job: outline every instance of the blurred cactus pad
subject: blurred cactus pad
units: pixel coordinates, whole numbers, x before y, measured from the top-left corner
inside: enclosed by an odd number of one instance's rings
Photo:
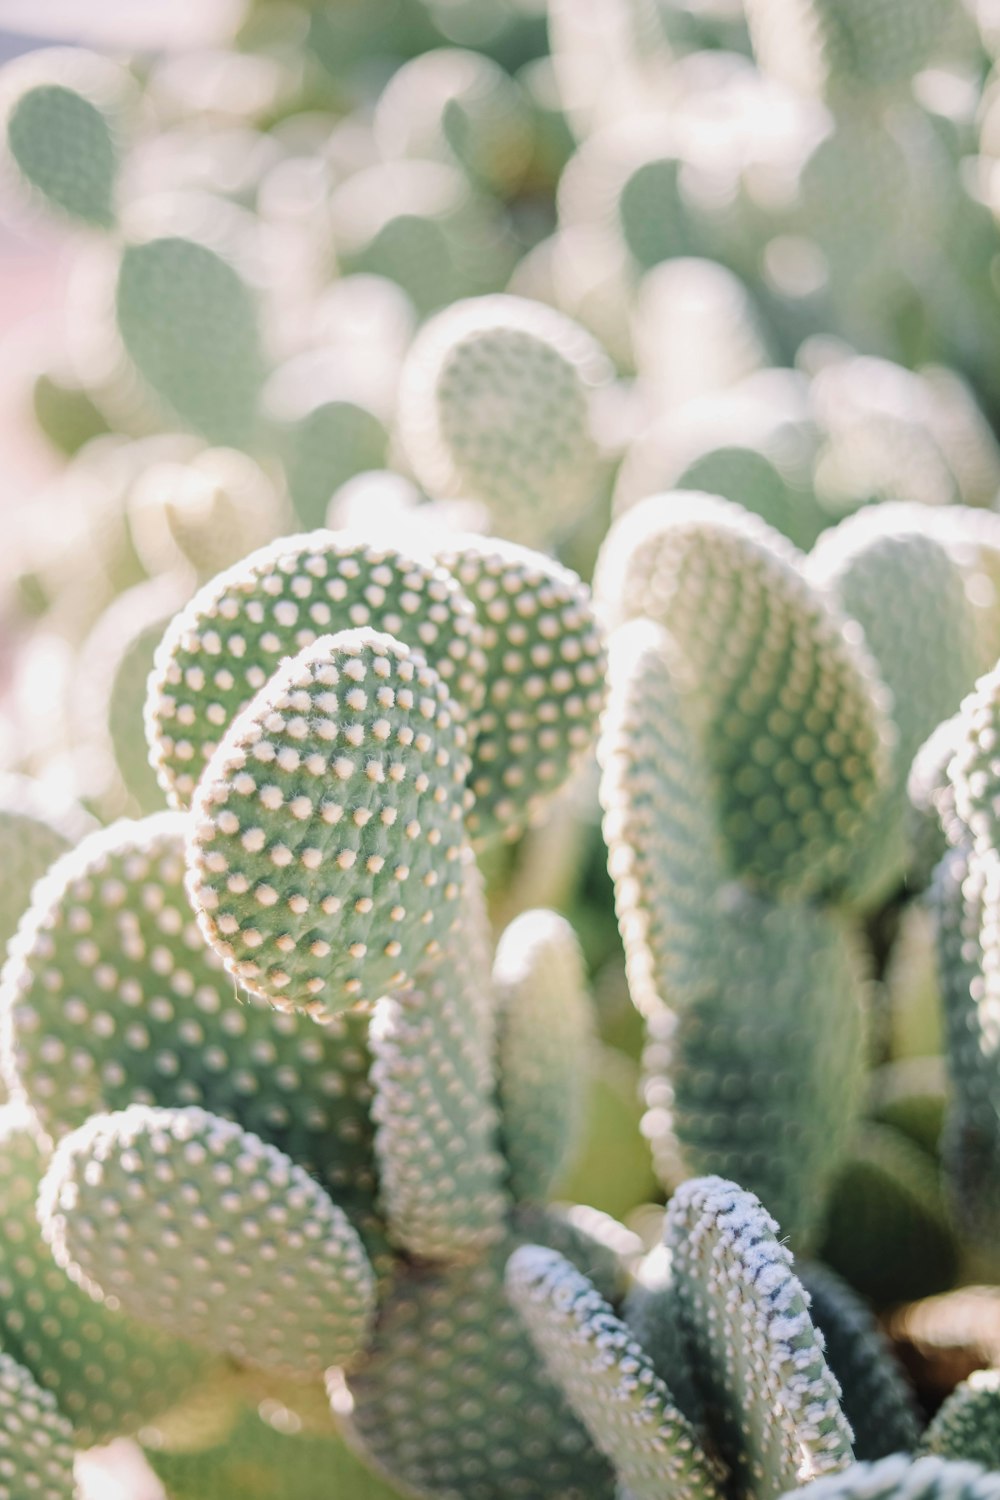
[[[0,528],[0,1500],[1000,1500],[1000,9],[982,0],[188,0],[134,15],[0,17]]]

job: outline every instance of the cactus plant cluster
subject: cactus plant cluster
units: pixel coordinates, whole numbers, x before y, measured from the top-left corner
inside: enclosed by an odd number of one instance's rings
[[[969,0],[372,0],[365,5],[250,2],[219,46],[113,58],[75,48],[32,49],[0,70],[3,205],[27,235],[43,217],[75,248],[61,343],[43,331],[18,379],[53,477],[11,520],[0,597],[0,1500],[101,1500],[124,1453],[145,1500],[786,1500],[1000,1498],[1000,1342],[984,1333],[1000,1273],[1000,505],[996,18]]]

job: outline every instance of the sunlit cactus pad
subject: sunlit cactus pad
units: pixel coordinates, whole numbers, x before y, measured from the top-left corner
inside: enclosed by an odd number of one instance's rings
[[[344,533],[318,531],[301,537],[285,538],[248,557],[208,584],[175,620],[160,649],[147,708],[147,733],[162,785],[175,806],[187,806],[206,763],[228,725],[275,672],[284,658],[305,649],[326,633],[366,626],[389,634],[421,651],[446,683],[459,708],[474,709],[481,699],[483,662],[477,647],[478,625],[468,598],[440,568],[414,560],[387,546],[375,546]]]
[[[134,1316],[183,1335],[212,1350],[285,1374],[307,1376],[348,1360],[364,1344],[374,1305],[374,1278],[360,1241],[342,1212],[304,1170],[254,1136],[199,1109],[161,1110],[137,1106],[118,1114],[97,1116],[59,1144],[39,1196],[39,1219],[57,1262],[90,1290],[114,1300]]]
[[[197,790],[189,848],[190,892],[204,932],[229,968],[249,989],[287,1008],[332,1012],[402,985],[420,962],[434,955],[458,918],[464,852],[465,734],[444,682],[422,657],[386,634],[365,630],[324,637],[287,662],[227,731]]]
[[[8,1354],[0,1351],[0,1500],[75,1500],[73,1438],[69,1423],[59,1414],[53,1397],[38,1386],[29,1372]]]

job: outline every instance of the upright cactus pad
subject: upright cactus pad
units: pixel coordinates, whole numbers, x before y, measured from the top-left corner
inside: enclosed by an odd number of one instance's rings
[[[189,845],[190,893],[206,936],[234,975],[252,991],[284,1007],[329,1014],[402,985],[426,957],[433,957],[458,920],[465,844],[465,734],[444,682],[422,657],[388,635],[363,630],[322,637],[284,665],[228,730],[198,786]]]
[[[96,1116],[59,1144],[39,1194],[39,1221],[57,1262],[91,1292],[111,1298],[134,1316],[183,1335],[209,1349],[287,1375],[315,1375],[354,1356],[364,1344],[374,1305],[374,1278],[360,1241],[340,1209],[302,1168],[239,1127],[199,1109],[161,1110],[136,1105],[120,1114]]]
[[[936,1414],[923,1439],[922,1451],[944,1458],[977,1463],[990,1470],[1000,1472],[1000,1370],[984,1370],[975,1373],[959,1385]]]
[[[901,1453],[874,1463],[858,1463],[846,1469],[843,1473],[818,1480],[797,1492],[807,1500],[995,1500],[1000,1494],[1000,1474],[986,1472],[975,1463],[952,1461],[934,1456],[912,1459]]]
[[[557,1252],[528,1244],[515,1251],[507,1267],[506,1285],[539,1355],[563,1389],[599,1449],[613,1462],[620,1485],[633,1500],[660,1500],[665,1493],[686,1500],[713,1500],[721,1494],[719,1477],[701,1447],[695,1430],[676,1406],[668,1388],[633,1335],[582,1273]]]
[[[329,632],[366,626],[385,632],[422,651],[446,684],[457,705],[471,711],[481,702],[484,662],[477,645],[478,629],[473,608],[457,586],[439,568],[340,533],[323,531],[281,540],[247,558],[205,586],[177,618],[163,640],[147,706],[147,732],[162,784],[174,806],[188,806],[197,782],[225,729],[277,670],[284,658],[299,652]]]
[[[884,711],[884,691],[862,646],[802,575],[804,560],[784,538],[738,507],[713,497],[679,493],[652,497],[631,509],[612,529],[602,551],[596,588],[613,619],[644,615],[665,626],[680,649],[682,687],[714,778],[721,831],[735,870],[763,888],[788,896],[818,891],[842,869],[887,776],[890,727]]]
[[[791,1254],[777,1238],[777,1226],[753,1196],[716,1177],[686,1182],[670,1200],[664,1236],[675,1261],[680,1323],[692,1352],[694,1373],[705,1400],[707,1420],[733,1478],[734,1492],[766,1500],[822,1474],[836,1473],[852,1462],[851,1431],[840,1405],[840,1390],[823,1357],[823,1343],[808,1315],[808,1298],[793,1272]]]
[[[40,1388],[27,1370],[6,1353],[0,1351],[0,1500],[75,1500],[73,1438],[69,1423],[59,1413],[52,1395]]]
[[[475,800],[468,817],[469,832],[480,845],[498,836],[513,838],[539,817],[545,802],[562,784],[593,741],[603,700],[604,648],[588,589],[574,573],[539,553],[512,544],[464,536],[438,550],[437,561],[453,576],[476,608],[485,659],[486,698],[475,721],[470,786]]]
[[[457,496],[488,501],[496,531],[517,541],[540,545],[570,522],[599,491],[602,470],[590,413],[592,391],[609,377],[610,368],[602,351],[583,329],[556,311],[518,297],[495,296],[456,303],[427,323],[410,350],[402,377],[399,412],[400,434],[419,481],[434,497]]]
[[[947,772],[954,791],[955,813],[965,826],[977,850],[987,854],[1000,848],[1000,806],[997,799],[997,791],[1000,780],[1000,753],[997,740],[1000,727],[1000,668],[996,668],[977,682],[975,689],[963,703],[955,735],[955,753]]]

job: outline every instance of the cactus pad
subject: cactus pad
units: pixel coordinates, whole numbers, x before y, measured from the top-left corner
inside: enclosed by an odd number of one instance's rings
[[[442,570],[344,534],[323,531],[281,540],[247,558],[208,584],[176,619],[162,642],[147,706],[147,732],[162,784],[174,806],[188,806],[198,781],[223,732],[283,661],[329,632],[366,626],[386,632],[426,654],[460,709],[477,707],[482,695],[483,659],[477,648],[478,626],[470,603]]]
[[[69,1423],[59,1413],[52,1395],[41,1389],[27,1370],[6,1353],[0,1351],[0,1500],[75,1500],[73,1437]]]
[[[93,822],[81,808],[70,809],[65,815],[54,814],[41,784],[25,777],[10,773],[0,776],[0,851],[2,855],[2,875],[0,879],[0,954],[4,948],[29,904],[33,887],[54,862],[92,829]]]
[[[994,1471],[1000,1471],[1000,1370],[984,1370],[976,1372],[956,1388],[935,1416],[923,1439],[922,1451],[947,1459],[969,1461]]]
[[[60,1143],[41,1187],[38,1206],[40,1224],[58,1264],[95,1295],[110,1299],[134,1316],[189,1338],[194,1343],[283,1374],[307,1376],[348,1360],[363,1346],[374,1307],[374,1277],[361,1243],[342,1212],[304,1170],[258,1138],[198,1108],[163,1110],[135,1106],[118,1114],[96,1116]]]
[[[986,1472],[975,1463],[955,1462],[931,1455],[914,1460],[906,1455],[897,1454],[875,1463],[857,1463],[840,1474],[815,1481],[796,1493],[806,1500],[996,1500],[1000,1493],[1000,1474]]]

